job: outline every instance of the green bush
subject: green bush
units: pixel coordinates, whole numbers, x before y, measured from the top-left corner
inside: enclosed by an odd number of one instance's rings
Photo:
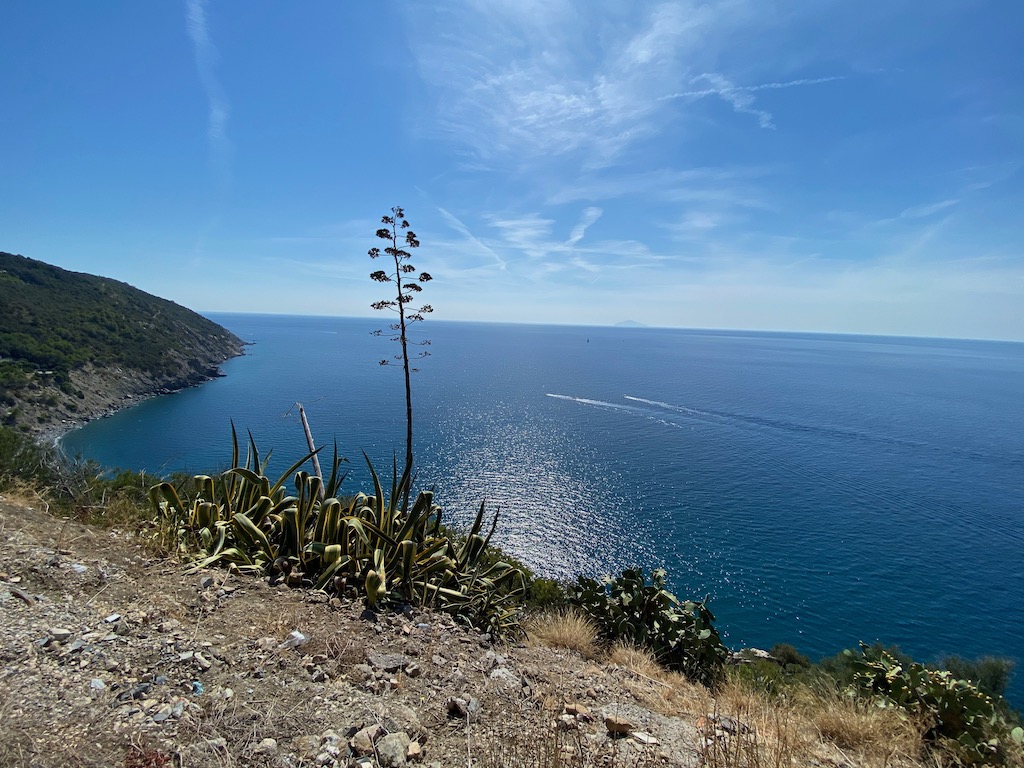
[[[0,488],[9,487],[15,480],[32,485],[47,487],[54,485],[59,477],[59,458],[54,450],[40,445],[25,435],[8,426],[0,426]]]
[[[777,643],[770,649],[769,653],[783,669],[788,669],[794,667],[802,669],[807,669],[811,667],[811,663],[808,657],[802,654],[792,645],[785,643]]]
[[[541,577],[536,577],[529,581],[526,598],[526,603],[528,608],[540,611],[547,611],[557,609],[565,605],[567,601],[567,595],[565,587],[559,581]]]
[[[662,569],[654,569],[648,586],[642,568],[625,569],[619,577],[604,576],[600,582],[581,576],[568,590],[568,602],[580,609],[594,621],[603,637],[611,641],[622,641],[649,649],[662,664],[685,675],[691,680],[713,688],[720,680],[724,663],[729,654],[713,625],[714,617],[704,602],[680,600],[664,588],[668,574]]]
[[[855,649],[846,649],[833,656],[821,659],[815,667],[816,671],[838,691],[847,690],[853,685],[856,673],[855,664],[859,651]],[[867,647],[872,656],[883,652],[905,666],[915,662],[910,656],[902,652],[898,646],[886,646],[877,642]],[[862,642],[861,649],[865,647]]]
[[[955,678],[949,671],[932,670],[916,662],[904,663],[884,650],[862,644],[859,656],[846,650],[853,676],[851,690],[855,693],[904,710],[921,717],[927,726],[924,736],[926,741],[953,753],[958,761],[965,764],[1002,764],[1007,746],[1011,741],[1018,741],[1019,729],[1011,729],[999,712],[994,700],[968,681]]]
[[[791,676],[776,662],[762,659],[758,659],[730,667],[729,675],[749,689],[774,698],[785,692],[786,688],[792,683]]]
[[[1003,697],[1010,678],[1015,666],[1014,662],[1010,659],[987,656],[974,660],[965,659],[955,656],[950,656],[940,660],[938,664],[939,668],[947,670],[956,678],[970,681],[981,691],[995,698]]]

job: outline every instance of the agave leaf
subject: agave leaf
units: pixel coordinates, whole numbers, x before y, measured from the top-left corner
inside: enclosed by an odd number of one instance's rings
[[[374,488],[374,498],[376,502],[376,509],[381,516],[384,508],[384,497],[382,488],[378,476],[372,463],[364,451],[363,454],[366,461],[370,472]]]
[[[239,466],[239,447],[237,434],[233,419],[230,421],[232,440],[232,453],[231,466],[235,467]]]
[[[162,482],[150,488],[149,497],[151,503],[157,512],[164,516],[173,518],[176,517],[184,512],[185,507],[173,485],[167,482]]]
[[[336,498],[342,484],[347,476],[347,472],[339,474],[340,466],[342,462],[347,462],[348,460],[339,456],[338,451],[337,440],[335,439],[333,447],[332,470],[325,488],[325,494],[326,498]]]
[[[208,557],[196,563],[189,569],[189,573],[193,573],[220,561],[230,562],[243,565],[253,565],[253,561],[249,557],[243,550],[237,547],[230,547]]]
[[[346,555],[338,559],[331,562],[329,566],[322,571],[318,579],[314,585],[314,589],[322,590],[330,583],[338,572],[355,561]]]
[[[264,532],[252,521],[250,514],[262,518],[262,508],[269,508],[270,500],[265,497],[260,504],[255,507],[248,513],[237,513],[232,519],[231,523],[239,537],[241,543],[249,545],[256,556],[262,555],[265,560],[272,562],[277,557],[277,548],[272,545]]]
[[[485,510],[485,501],[482,501],[467,538],[478,534],[481,528]]]
[[[299,460],[291,465],[277,480],[272,486],[270,495],[274,495],[278,490],[284,486],[288,479],[292,477],[295,472],[322,449],[319,448],[308,453]]]

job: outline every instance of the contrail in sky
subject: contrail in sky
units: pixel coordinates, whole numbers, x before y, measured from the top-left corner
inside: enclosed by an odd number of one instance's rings
[[[229,113],[228,103],[215,73],[215,67],[217,60],[217,50],[210,39],[206,14],[206,0],[187,0],[187,30],[193,44],[197,71],[209,104],[209,112],[207,133],[211,160],[217,174],[219,184],[226,187],[229,176],[229,164],[231,149],[226,130]]]

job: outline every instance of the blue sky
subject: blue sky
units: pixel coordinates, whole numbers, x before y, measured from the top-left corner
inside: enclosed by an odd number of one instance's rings
[[[439,319],[608,324],[626,320],[669,326],[898,334],[1024,340],[1024,2],[971,0],[639,2],[588,0],[440,0],[428,2],[53,0],[0,6],[0,169],[0,248],[66,267],[113,277],[199,310],[368,316],[381,287],[368,279],[376,224],[392,205],[402,205],[422,242],[413,262],[436,278],[423,294]]]

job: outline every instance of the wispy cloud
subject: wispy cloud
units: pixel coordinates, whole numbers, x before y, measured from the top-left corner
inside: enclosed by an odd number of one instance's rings
[[[733,22],[717,5],[664,2],[642,8],[594,9],[565,1],[508,3],[448,0],[411,14],[413,51],[421,73],[437,101],[440,134],[462,146],[472,162],[490,165],[528,163],[535,160],[570,156],[594,168],[612,163],[631,145],[658,132],[673,119],[672,108],[658,98],[665,82],[679,82],[690,66],[688,55],[702,46],[713,29]]]
[[[446,222],[469,242],[475,246],[482,252],[494,260],[498,267],[503,271],[507,269],[507,264],[505,260],[489,246],[476,237],[462,221],[445,209],[441,207],[436,208]]]
[[[583,212],[580,220],[573,229],[567,242],[570,246],[574,245],[583,239],[586,230],[598,220],[602,214],[602,209],[595,207],[587,207]]]
[[[724,76],[716,73],[703,73],[692,80],[696,84],[703,81],[709,83],[710,87],[685,91],[663,95],[658,99],[664,101],[682,99],[700,99],[715,96],[731,104],[735,112],[748,114],[757,117],[761,127],[771,129],[776,127],[771,112],[754,107],[754,93],[764,90],[774,90],[821,84],[846,79],[841,76],[796,79],[783,82],[771,82],[748,86],[737,86]]]
[[[903,219],[915,219],[926,218],[956,205],[960,202],[958,199],[948,199],[934,203],[910,207],[900,212],[898,218]]]
[[[227,135],[227,125],[230,111],[228,103],[215,71],[219,54],[210,37],[206,11],[206,0],[186,0],[186,24],[188,33],[192,42],[198,75],[208,101],[208,123],[207,134],[211,161],[221,187],[226,186],[230,176],[230,159],[232,147]]]

